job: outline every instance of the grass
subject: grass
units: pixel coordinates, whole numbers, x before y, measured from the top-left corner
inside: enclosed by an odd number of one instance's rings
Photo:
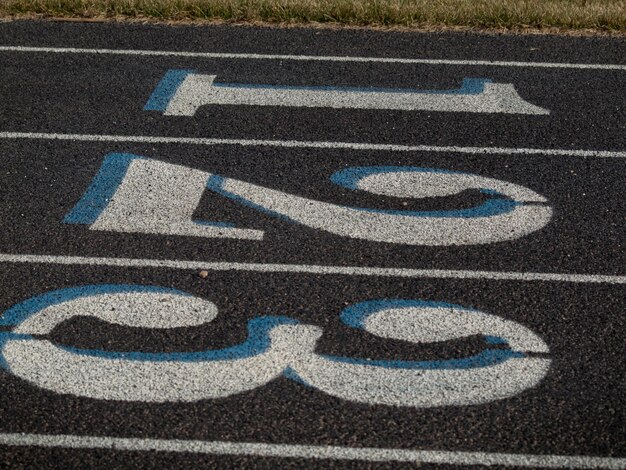
[[[323,23],[352,26],[374,26],[431,29],[455,27],[486,29],[554,29],[570,31],[585,30],[626,34],[626,0],[260,0],[0,0],[0,16],[6,17],[41,16],[47,17],[105,19],[133,18],[163,21],[209,21],[283,23],[296,24]]]

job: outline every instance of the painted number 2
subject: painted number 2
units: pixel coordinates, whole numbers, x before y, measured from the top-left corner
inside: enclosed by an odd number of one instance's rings
[[[193,214],[204,192],[209,191],[273,217],[340,236],[372,241],[410,245],[455,245],[484,244],[515,239],[540,229],[550,221],[552,210],[544,197],[522,186],[492,178],[432,168],[378,166],[348,168],[332,175],[330,181],[345,188],[383,196],[401,198],[429,198],[455,195],[467,190],[480,191],[486,200],[481,204],[467,209],[435,211],[388,210],[344,206],[318,201],[195,169],[129,154],[109,154],[85,194],[64,219],[64,223],[88,225],[91,230],[203,237],[261,240],[265,236],[262,230],[238,227],[218,221],[193,221]]]
[[[467,358],[429,361],[383,360],[325,355],[316,352],[316,345],[323,332],[321,328],[286,317],[265,316],[249,320],[247,339],[242,344],[219,350],[165,353],[117,352],[73,348],[56,344],[45,338],[56,326],[76,316],[88,316],[110,323],[134,327],[157,329],[198,326],[212,321],[218,314],[216,304],[180,291],[150,286],[122,285],[79,286],[50,292],[15,305],[2,316],[0,324],[12,327],[11,331],[0,332],[0,365],[12,374],[47,390],[99,399],[152,402],[193,401],[230,396],[260,387],[282,376],[341,399],[364,403],[414,407],[431,407],[449,405],[475,405],[512,396],[536,385],[549,370],[548,348],[539,336],[518,323],[462,306],[422,300],[372,300],[351,305],[340,313],[342,323],[382,338],[402,340],[412,343],[429,343],[481,335],[488,347],[479,354]]]

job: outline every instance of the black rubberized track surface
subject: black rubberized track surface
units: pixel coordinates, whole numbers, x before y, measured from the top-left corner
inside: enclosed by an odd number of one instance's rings
[[[276,146],[202,145],[86,142],[0,138],[0,253],[122,258],[559,273],[625,276],[626,159],[548,155],[474,154],[450,152],[291,148]],[[626,296],[623,284],[411,278],[292,273],[212,272],[202,279],[196,270],[0,262],[0,311],[47,291],[88,284],[140,284],[172,287],[215,302],[221,312],[211,325],[158,331],[112,325],[83,316],[56,327],[49,339],[64,346],[115,351],[198,351],[224,348],[245,341],[247,320],[263,315],[281,315],[324,328],[317,351],[322,354],[378,359],[434,360],[479,354],[487,345],[479,336],[421,346],[378,337],[346,327],[338,318],[344,306],[371,299],[427,299],[459,304],[513,320],[532,330],[550,346],[551,369],[539,385],[510,398],[480,405],[420,409],[360,404],[342,400],[283,378],[255,390],[227,398],[186,403],[113,402],[53,393],[4,372],[0,373],[0,432],[413,449],[625,457],[624,346]],[[0,51],[0,132],[126,135],[427,145],[622,151],[626,148],[624,70],[191,58]],[[108,153],[131,153],[207,171],[321,201],[380,209],[431,210],[471,207],[481,203],[485,196],[471,192],[436,200],[417,201],[374,196],[342,189],[328,181],[332,173],[351,166],[404,166],[433,167],[483,175],[522,185],[545,196],[555,212],[547,227],[514,241],[463,247],[411,247],[345,238],[291,224],[206,192],[194,216],[199,219],[221,220],[265,230],[264,241],[219,240],[91,231],[84,226],[60,223],[84,192]],[[246,53],[624,64],[626,47],[622,39],[399,33],[290,29],[8,22],[0,24],[0,45]],[[293,85],[441,89],[456,88],[464,77],[488,78],[500,83],[513,83],[522,98],[552,111],[546,116],[205,105],[192,117],[171,117],[142,109],[163,74],[173,67],[217,75],[222,82]],[[399,468],[404,464],[78,449],[50,449],[0,446],[0,463],[20,467],[259,467],[362,467]]]

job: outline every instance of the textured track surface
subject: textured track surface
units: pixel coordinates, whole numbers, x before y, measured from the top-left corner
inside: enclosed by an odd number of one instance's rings
[[[623,40],[607,39],[276,29],[9,22],[0,25],[0,312],[50,291],[90,285],[143,285],[177,289],[214,303],[218,314],[211,323],[185,325],[183,311],[173,307],[165,323],[181,318],[177,327],[155,329],[156,320],[137,327],[138,310],[127,321],[109,322],[81,309],[46,332],[16,339],[19,324],[2,317],[0,399],[0,463],[17,466],[111,467],[349,467],[396,468],[421,462],[429,469],[483,464],[498,467],[619,468],[626,466],[624,396],[626,152],[625,46]],[[98,387],[50,356],[36,366],[11,354],[11,343],[49,344],[105,361],[121,352],[190,354],[229,348],[247,342],[249,321],[262,316],[288,317],[321,333],[313,353],[332,362],[316,370],[311,359],[291,358],[283,373],[257,388],[223,397],[153,403],[132,399],[138,391],[167,386],[185,396],[186,381],[172,383],[173,372],[158,373],[153,380],[119,380],[125,361],[107,363],[105,381],[121,386],[122,401],[94,398]],[[403,387],[382,375],[383,391],[368,400],[363,385],[341,398],[337,383],[359,383],[343,365],[376,364],[383,371],[474,370],[463,359],[508,349],[474,319],[463,324],[467,333],[422,343],[406,341],[428,329],[424,322],[393,330],[388,323],[367,333],[339,317],[349,307],[378,299],[392,306],[399,299],[432,305],[450,304],[500,317],[523,337],[539,337],[548,351],[525,350],[526,358],[549,360],[549,368],[537,383],[504,398],[489,400],[482,381],[467,381],[463,395],[482,397],[480,403],[419,406],[380,403],[413,391],[418,379]],[[143,109],[168,70],[195,70],[198,74],[215,75],[218,83],[279,90],[412,90],[417,94],[458,89],[465,78],[512,84],[520,98],[550,114],[384,109],[384,94],[377,108],[203,104],[190,117]],[[536,215],[521,221],[523,236],[505,235],[479,244],[420,246],[425,232],[408,230],[399,242],[370,241],[374,232],[386,233],[380,214],[411,214],[430,223],[454,217],[503,199],[471,186],[434,197],[418,198],[375,180],[368,191],[352,189],[337,173],[354,167],[393,167],[458,172],[512,183],[546,199],[514,204],[551,207],[551,216],[540,224]],[[189,184],[183,190],[130,183],[126,203],[117,192],[118,211],[100,209],[98,221],[68,217],[110,155],[141,156],[167,182],[184,166]],[[154,233],[167,224],[180,231],[180,223],[160,213],[139,231],[115,229],[133,224],[133,201],[143,197],[191,206],[194,218],[263,232],[262,240]],[[497,385],[506,388],[532,373],[501,377]],[[373,214],[374,226],[346,226],[364,214]],[[454,396],[455,381],[442,383],[440,397]],[[345,60],[339,57],[420,59],[424,61]],[[56,371],[74,385],[64,387],[45,374]],[[197,201],[190,194],[192,175],[201,181]],[[247,365],[239,375],[223,380],[234,384],[253,367]],[[221,57],[166,52],[226,53]],[[323,376],[337,370],[324,393]],[[339,208],[361,208],[348,218]],[[309,212],[319,203],[326,203],[314,218]],[[157,55],[121,51],[166,51]],[[462,222],[457,232],[472,231]],[[251,202],[257,192],[267,199]]]

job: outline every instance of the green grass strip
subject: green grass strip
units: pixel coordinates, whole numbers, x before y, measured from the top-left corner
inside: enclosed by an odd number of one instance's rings
[[[568,30],[587,30],[618,32],[626,32],[626,0],[0,0],[0,16],[21,16],[36,15],[54,17],[97,18],[144,18],[165,21],[207,21],[289,23],[326,23],[354,26],[395,26],[415,28],[461,27],[499,29],[537,29],[556,28]]]

